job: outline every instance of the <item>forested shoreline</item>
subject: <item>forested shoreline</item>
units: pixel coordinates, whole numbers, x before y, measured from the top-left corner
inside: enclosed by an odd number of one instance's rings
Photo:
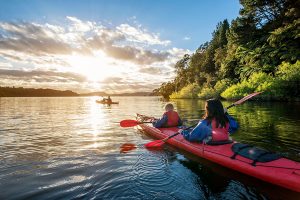
[[[38,88],[39,89],[33,88],[13,87],[1,87],[0,85],[0,97],[66,97],[71,96],[69,97],[78,96],[155,96],[155,94],[150,92],[144,92],[124,93],[119,93],[111,94],[104,92],[100,92],[78,93],[74,92],[70,90],[61,91],[61,90],[48,89]]]
[[[220,22],[213,33],[211,41],[204,43],[191,55],[186,54],[175,64],[176,76],[174,80],[164,83],[154,91],[166,98],[200,98],[205,99],[214,97],[218,98],[233,99],[237,99],[250,93],[258,91],[264,91],[258,98],[265,100],[277,100],[282,101],[293,100],[300,101],[300,20],[299,1],[287,0],[239,0],[242,6],[239,16],[229,24],[227,20]]]
[[[64,91],[49,89],[36,89],[32,88],[14,87],[0,87],[0,97],[61,97],[74,96],[78,96],[80,95],[76,93],[69,90]]]

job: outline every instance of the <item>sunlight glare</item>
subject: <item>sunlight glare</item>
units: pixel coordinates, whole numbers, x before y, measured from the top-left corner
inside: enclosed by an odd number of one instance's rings
[[[116,67],[110,65],[109,62],[108,57],[102,54],[98,54],[97,56],[90,56],[76,55],[69,56],[68,61],[68,63],[71,65],[74,72],[81,74],[87,77],[88,80],[94,82],[102,81],[109,77],[110,76],[112,76],[117,73]]]

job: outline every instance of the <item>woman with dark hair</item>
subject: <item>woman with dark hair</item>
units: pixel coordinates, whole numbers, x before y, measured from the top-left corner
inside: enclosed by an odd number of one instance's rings
[[[194,129],[184,130],[180,132],[187,141],[195,142],[212,141],[212,142],[227,141],[229,140],[229,133],[232,133],[238,129],[238,125],[236,121],[228,114],[226,109],[224,110],[222,103],[217,99],[210,99],[206,101],[205,108],[205,113],[202,120],[200,121]]]

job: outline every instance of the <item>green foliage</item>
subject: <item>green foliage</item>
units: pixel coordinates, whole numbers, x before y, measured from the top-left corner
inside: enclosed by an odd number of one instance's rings
[[[278,83],[277,87],[275,91],[279,91],[284,97],[284,99],[289,98],[300,98],[300,62],[299,60],[294,64],[292,64],[284,62],[280,65],[277,72],[276,72]]]
[[[172,82],[165,82],[167,83],[163,83],[158,90],[158,93],[164,97],[164,98],[168,99],[170,94],[172,94],[172,93],[175,89],[175,84]]]
[[[298,60],[295,64],[291,64],[286,62],[284,62],[280,65],[276,74],[280,78],[283,80],[292,81],[300,81],[300,60]]]
[[[300,41],[300,33],[299,29],[300,25],[300,19],[298,19],[293,21],[293,22],[282,27],[280,27],[271,32],[271,33],[268,39],[269,44],[276,49],[274,49],[274,56],[272,57],[276,57],[278,58],[282,61],[291,62],[293,63],[300,59],[300,51],[299,47]]]
[[[197,98],[198,94],[200,90],[200,88],[197,84],[193,83],[194,84],[190,84],[184,87],[179,91],[177,92],[173,92],[170,96],[170,98],[174,99],[183,98],[193,98],[191,99]]]
[[[213,32],[211,41],[203,44],[191,55],[186,55],[176,63],[175,67],[176,75],[175,80],[160,87],[159,92],[165,96],[172,94],[172,98],[196,98],[194,91],[189,95],[186,91],[191,85],[196,84],[199,90],[198,95],[201,98],[205,98],[218,97],[221,93],[223,97],[231,99],[240,98],[254,91],[266,91],[259,97],[272,100],[285,100],[293,98],[299,99],[299,87],[300,33],[299,27],[300,23],[299,15],[300,11],[299,1],[285,0],[240,0],[241,6],[240,15],[230,24],[225,20],[217,24],[216,28]]]
[[[198,93],[199,98],[204,99],[214,98],[218,98],[222,97],[220,95],[225,89],[231,85],[231,81],[229,79],[225,79],[217,82],[214,87],[213,87],[206,85],[202,88],[199,94]]]
[[[199,98],[204,99],[208,99],[213,98],[217,96],[218,96],[214,88],[213,88],[209,86],[205,85],[201,90],[199,94],[198,95]]]
[[[215,90],[218,96],[219,98],[221,94],[226,89],[232,84],[232,83],[233,82],[228,79],[224,79],[219,81],[218,81],[214,87]]]
[[[268,89],[269,83],[273,81],[273,78],[267,74],[262,72],[258,72],[251,75],[248,80],[244,80],[241,82],[233,85],[225,90],[221,95],[223,98],[228,99],[237,99],[247,95],[254,92],[255,91],[261,91]]]
[[[240,11],[241,15],[244,16],[252,16],[254,22],[257,27],[261,28],[265,26],[266,24],[271,23],[280,16],[282,9],[283,11],[284,5],[285,0],[268,0],[270,1],[262,0],[242,0],[240,1],[243,6],[243,7]]]
[[[278,71],[276,73],[277,76],[273,77],[274,76],[261,72],[255,73],[250,76],[248,80],[244,80],[241,82],[233,85],[225,90],[221,95],[223,98],[230,99],[237,99],[242,97],[250,93],[257,91],[264,91],[264,93],[259,97],[268,100],[288,100],[292,98],[300,98],[300,61],[298,61],[294,64],[284,62],[278,67]]]

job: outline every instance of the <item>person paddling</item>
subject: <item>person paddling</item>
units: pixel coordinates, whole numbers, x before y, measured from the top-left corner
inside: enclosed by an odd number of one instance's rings
[[[235,132],[238,128],[238,123],[228,114],[226,109],[224,110],[222,103],[217,99],[210,99],[206,101],[205,108],[205,115],[203,116],[203,120],[200,121],[195,128],[187,130],[182,130],[180,131],[184,138],[189,141],[193,142],[214,141],[212,142],[224,141],[229,140],[229,133]]]
[[[169,103],[168,102],[165,106],[165,111],[166,111],[163,115],[161,119],[156,120],[152,123],[155,128],[172,127],[180,126],[182,125],[182,121],[179,116],[177,112],[173,110],[175,109],[174,108],[173,104]]]
[[[108,98],[106,100],[108,104],[111,104],[112,102],[112,100],[109,95]]]

